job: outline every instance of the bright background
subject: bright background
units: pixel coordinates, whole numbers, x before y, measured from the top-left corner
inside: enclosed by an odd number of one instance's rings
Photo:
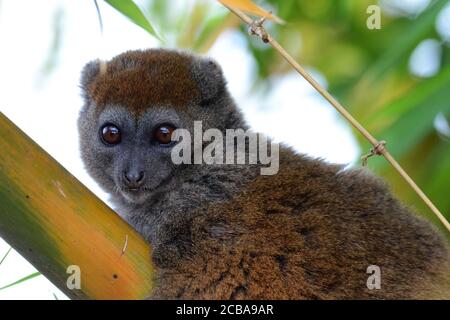
[[[450,171],[449,124],[450,96],[439,88],[450,83],[449,70],[450,6],[442,1],[416,0],[380,0],[383,10],[382,30],[367,30],[365,21],[368,16],[365,9],[378,1],[352,0],[333,1],[329,0],[284,0],[268,1],[277,13],[289,23],[284,26],[271,27],[283,45],[307,66],[308,70],[378,136],[397,142],[392,153],[407,162],[407,168],[446,213],[450,208],[448,197]],[[110,58],[126,50],[161,46],[159,42],[101,0],[99,2],[104,28],[102,35],[93,1],[53,0],[40,1],[0,0],[0,111],[6,115],[103,200],[107,201],[107,197],[86,174],[79,156],[76,120],[82,103],[78,86],[80,71],[85,63],[96,58]],[[369,149],[335,111],[277,57],[257,40],[249,38],[236,20],[228,15],[225,9],[212,0],[142,0],[137,2],[166,40],[165,46],[191,49],[211,55],[222,65],[231,91],[252,127],[292,146],[298,151],[333,162],[357,165],[362,152]],[[64,295],[41,275],[0,291],[0,299],[64,299]],[[35,269],[13,249],[0,266],[0,288],[34,273]],[[423,208],[407,190],[379,160],[374,159],[371,164],[376,172],[388,178],[403,199]],[[415,140],[409,141],[403,130],[398,132],[392,128],[409,128],[414,131],[418,126],[421,134],[411,134]],[[0,239],[0,261],[10,246]],[[442,6],[427,20],[423,17],[437,6]],[[416,156],[420,150],[427,152],[433,158]],[[428,107],[416,102],[433,100]],[[419,170],[416,164],[422,164],[431,170]],[[417,120],[427,123],[426,130],[419,124]],[[402,122],[405,116],[409,121],[409,126]],[[404,99],[410,96],[410,106]]]

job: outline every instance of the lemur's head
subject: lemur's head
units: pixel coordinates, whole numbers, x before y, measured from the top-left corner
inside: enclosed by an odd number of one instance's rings
[[[130,51],[122,54],[103,64],[99,61],[94,61],[87,64],[82,73],[81,86],[85,102],[78,121],[82,158],[88,171],[106,191],[119,196],[130,202],[137,203],[143,202],[154,193],[156,189],[169,184],[176,170],[181,170],[180,166],[174,165],[171,156],[171,150],[175,143],[170,140],[173,130],[183,128],[193,132],[194,120],[203,121],[203,129],[216,128],[222,130],[235,126],[237,119],[235,107],[226,89],[226,84],[220,67],[209,59],[175,51],[153,49],[142,51]]]

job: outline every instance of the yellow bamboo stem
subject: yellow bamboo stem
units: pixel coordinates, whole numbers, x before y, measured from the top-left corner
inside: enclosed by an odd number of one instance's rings
[[[141,299],[149,296],[152,286],[152,266],[150,262],[150,248],[143,238],[106,205],[93,194],[10,121],[0,112],[0,235],[68,296],[77,299]],[[67,273],[69,266],[77,266],[81,272],[81,289],[70,289],[66,282],[71,274]]]

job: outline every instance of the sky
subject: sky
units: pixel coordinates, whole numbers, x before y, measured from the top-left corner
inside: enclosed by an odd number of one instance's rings
[[[103,36],[100,32],[97,15],[92,1],[53,0],[31,1],[3,0],[0,5],[0,110],[83,183],[104,201],[108,201],[107,197],[86,173],[79,156],[76,122],[82,102],[78,85],[81,70],[85,63],[96,58],[107,59],[126,50],[154,47],[158,47],[158,42],[100,0],[100,5],[104,26]],[[227,30],[220,37],[208,54],[221,64],[229,84],[229,88],[252,128],[294,147],[297,151],[335,163],[350,164],[357,162],[360,151],[349,127],[339,115],[317,95],[307,83],[295,73],[279,78],[271,79],[275,84],[273,90],[266,99],[250,89],[254,80],[252,74],[255,63],[245,49],[243,35]],[[65,299],[64,295],[42,275],[16,286],[0,291],[0,299],[59,299]],[[36,271],[26,260],[13,250],[0,267],[0,288]],[[54,13],[62,9],[63,34],[60,53],[56,57],[54,68],[48,77],[43,74],[52,46]],[[0,239],[0,260],[10,246]],[[326,87],[326,81],[316,70],[310,70],[317,80]],[[426,0],[415,0],[419,5]],[[173,1],[176,7],[180,1]]]

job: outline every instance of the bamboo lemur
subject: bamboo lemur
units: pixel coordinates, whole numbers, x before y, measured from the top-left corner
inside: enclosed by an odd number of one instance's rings
[[[203,129],[217,128],[223,132],[227,129],[248,128],[229,93],[220,67],[210,59],[176,51],[153,49],[126,52],[112,59],[101,72],[100,61],[88,62],[82,73],[81,86],[85,103],[79,117],[79,128],[82,158],[88,171],[105,190],[110,193],[119,213],[150,242],[153,248],[152,259],[156,269],[156,286],[150,298],[215,299],[259,299],[450,298],[450,282],[449,253],[444,241],[430,225],[418,218],[392,195],[385,183],[363,170],[350,170],[299,154],[281,145],[278,174],[271,176],[260,175],[260,165],[174,165],[170,156],[173,145],[171,135],[176,128],[185,128],[192,132],[194,120],[203,120]],[[367,268],[371,265],[379,266],[381,271],[381,289],[367,289]]]

